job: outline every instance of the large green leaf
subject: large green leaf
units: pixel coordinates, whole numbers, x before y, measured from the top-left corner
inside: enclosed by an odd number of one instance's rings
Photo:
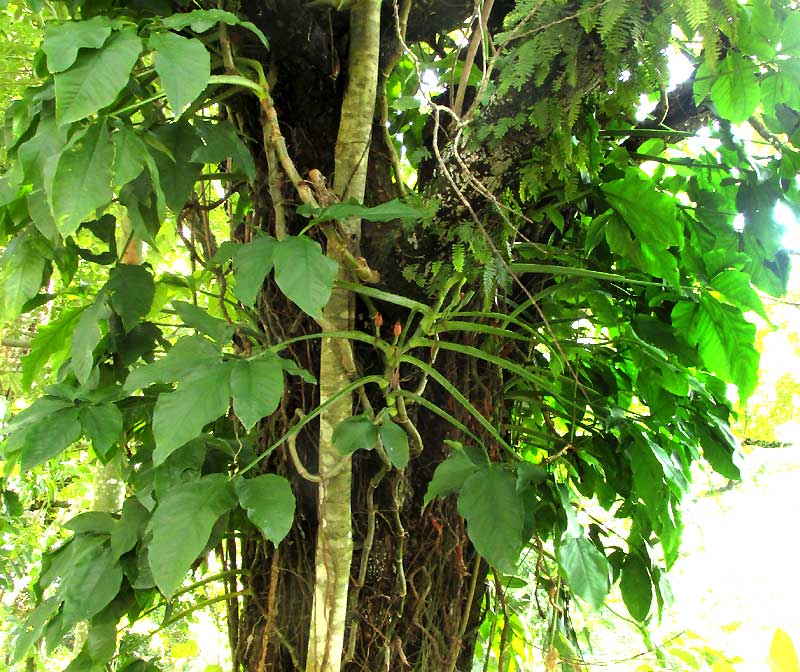
[[[187,336],[178,340],[164,357],[150,364],[132,370],[125,383],[125,389],[129,392],[139,389],[143,389],[154,383],[170,383],[180,380],[190,379],[196,374],[202,374],[208,366],[221,361],[221,353],[218,347],[202,336]]]
[[[800,110],[800,64],[796,60],[782,63],[778,70],[768,74],[759,81],[760,91],[764,106],[770,113],[777,112],[778,106],[787,105],[795,110]]]
[[[210,53],[198,39],[183,37],[171,32],[166,33],[152,33],[149,39],[149,47],[155,51],[154,63],[171,108],[176,116],[180,116],[186,106],[193,102],[206,88],[210,74]]]
[[[41,286],[46,265],[46,261],[42,253],[41,245],[37,240],[38,233],[28,230],[15,237],[6,247],[0,260],[0,324],[17,316],[27,301],[36,296]]]
[[[55,75],[56,110],[59,123],[65,124],[85,118],[112,104],[122,90],[127,84],[132,70],[142,50],[142,45],[135,28],[127,27],[112,35],[102,48],[80,53],[75,62],[68,70]]]
[[[236,505],[236,499],[228,478],[221,474],[212,474],[195,482],[179,485],[171,489],[159,503],[154,513],[151,525],[153,535],[148,554],[150,567],[157,585],[164,595],[171,596],[180,585],[192,564],[201,554],[209,540],[212,529],[218,518]]]
[[[114,150],[106,123],[95,123],[73,139],[58,161],[53,183],[51,199],[56,226],[63,237],[71,235],[83,221],[94,218],[95,210],[108,204],[113,196],[111,187]]]
[[[558,546],[557,555],[559,566],[571,590],[595,610],[601,607],[608,593],[609,587],[609,566],[606,558],[594,545],[590,540],[582,537],[569,537]]]
[[[92,441],[96,454],[105,459],[113,445],[121,438],[123,421],[122,415],[118,408],[111,403],[83,406],[80,410],[79,418],[83,433]]]
[[[342,421],[334,428],[332,440],[337,450],[343,455],[348,455],[360,449],[371,450],[376,446],[379,434],[377,426],[364,414],[350,417]]]
[[[704,458],[709,462],[713,469],[725,477],[732,480],[741,480],[741,473],[739,463],[741,459],[741,446],[738,439],[731,431],[727,423],[711,415],[709,426],[698,423],[694,426],[695,432],[701,446]]]
[[[111,547],[115,557],[120,557],[132,549],[143,535],[150,517],[150,513],[137,497],[133,496],[125,500],[123,504],[121,515],[111,531],[110,539]]]
[[[205,144],[194,151],[191,160],[203,163],[218,163],[230,158],[233,162],[233,170],[242,170],[250,181],[254,180],[256,175],[253,157],[232,125],[227,122],[212,123],[195,120],[194,125]]]
[[[458,499],[458,511],[467,520],[467,532],[477,551],[492,565],[507,573],[513,572],[522,544],[522,533],[525,513],[523,503],[516,490],[516,478],[512,473],[498,466],[491,465],[476,472],[467,478],[462,487]]]
[[[753,310],[769,323],[769,320],[760,297],[751,285],[749,276],[741,271],[730,269],[721,272],[711,279],[710,284],[713,289],[719,292],[731,303],[743,311]]]
[[[477,466],[472,462],[463,450],[456,450],[437,466],[425,494],[423,502],[423,509],[433,499],[460,490],[466,480],[478,470]]]
[[[334,204],[320,209],[315,209],[305,205],[298,207],[298,214],[305,216],[310,216],[320,223],[328,221],[354,217],[374,222],[387,222],[400,219],[415,220],[424,217],[427,213],[399,200],[395,199],[370,208],[354,201]]]
[[[409,458],[409,447],[408,436],[405,430],[393,421],[387,415],[380,426],[379,435],[384,448],[393,466],[399,469],[403,469],[408,466]]]
[[[12,433],[19,432],[36,424],[51,414],[59,410],[66,408],[72,408],[74,405],[71,401],[53,396],[45,396],[38,399],[28,407],[13,416],[8,425],[8,431]]]
[[[230,400],[230,368],[222,363],[207,363],[204,367],[193,372],[191,379],[182,381],[175,392],[161,394],[155,406],[153,418],[153,433],[156,445],[153,455],[153,462],[156,466],[162,463],[170,454],[201,433],[204,426],[227,412]]]
[[[676,304],[672,312],[672,323],[685,337],[691,345],[696,346],[705,366],[725,380],[737,385],[740,400],[744,401],[752,394],[757,382],[758,367],[760,356],[754,345],[756,326],[745,319],[739,309],[722,304],[708,295],[703,295],[699,302],[681,301]]]
[[[64,596],[63,618],[65,624],[70,625],[90,618],[105,608],[118,593],[122,578],[122,570],[111,549],[107,536],[80,536],[73,542],[69,570],[62,578],[61,588]]]
[[[23,659],[28,651],[41,636],[47,623],[54,614],[60,605],[61,601],[55,597],[50,597],[39,604],[28,617],[24,624],[19,628],[15,634],[15,642],[13,654],[10,661],[12,665]]]
[[[235,247],[233,254],[233,269],[236,282],[233,290],[235,295],[244,305],[252,307],[267,275],[273,267],[273,255],[277,242],[273,237],[263,236],[255,239],[248,243]]]
[[[117,641],[116,621],[104,618],[102,614],[92,621],[82,653],[86,652],[95,665],[101,669],[106,668],[103,664],[110,660],[116,651]]]
[[[162,19],[163,25],[174,30],[181,30],[188,27],[199,34],[205,32],[219,23],[224,23],[228,25],[241,25],[255,34],[266,48],[269,49],[269,43],[263,32],[250,22],[241,20],[236,14],[220,9],[210,9],[206,10],[194,10],[189,12],[175,14]]]
[[[47,68],[52,73],[61,72],[72,66],[81,48],[96,49],[102,47],[105,42],[111,34],[114,23],[111,19],[101,16],[96,16],[89,19],[77,21],[67,21],[63,23],[46,25],[42,49],[47,57]]]
[[[656,190],[651,182],[636,168],[632,168],[627,171],[624,179],[604,183],[601,188],[607,200],[626,222],[637,239],[652,249],[654,253],[660,253],[671,247],[681,247],[683,243],[683,227],[678,217],[674,199],[667,195]]]
[[[153,133],[153,142],[163,150],[154,152],[153,156],[159,178],[159,184],[164,196],[166,206],[174,213],[180,212],[193,192],[195,183],[203,168],[202,164],[194,161],[191,157],[201,144],[201,139],[191,124],[183,118],[175,122],[160,126]]]
[[[113,185],[117,187],[123,186],[135,179],[141,174],[150,159],[148,150],[144,142],[136,132],[126,126],[122,126],[113,133],[112,138],[114,149]]]
[[[280,543],[288,533],[293,523],[295,508],[295,499],[289,482],[283,477],[273,474],[266,474],[250,479],[239,478],[233,482],[241,506],[247,511],[248,519],[261,531],[264,536],[276,545]]]
[[[153,278],[150,272],[145,266],[125,264],[119,264],[113,268],[110,274],[107,288],[111,293],[111,305],[122,320],[126,332],[130,332],[150,310],[155,294],[155,286]]]
[[[641,622],[646,620],[650,610],[653,596],[652,583],[645,563],[636,553],[631,553],[626,558],[621,571],[620,589],[624,603],[632,617]]]
[[[190,303],[182,301],[173,301],[172,305],[185,325],[209,336],[213,339],[220,345],[224,345],[230,342],[232,336],[234,331],[234,327],[223,320],[212,316],[204,309]]]
[[[275,265],[275,280],[283,293],[299,306],[302,311],[312,317],[321,317],[323,308],[330,298],[334,280],[338,266],[335,262],[324,255],[318,243],[305,236],[298,236],[282,239],[276,247],[273,254]]]
[[[62,312],[58,317],[47,324],[39,326],[37,333],[32,342],[30,352],[22,361],[22,383],[25,390],[30,390],[32,384],[43,372],[47,363],[54,359],[63,359],[70,350],[70,337],[79,318],[82,313],[81,309],[70,309]]]
[[[70,406],[56,411],[29,427],[25,433],[20,462],[20,467],[23,472],[35,466],[55,457],[78,440],[81,434],[81,426],[79,420],[79,408]]]
[[[718,75],[710,91],[711,98],[721,116],[735,123],[746,121],[753,113],[760,100],[760,95],[757,77],[757,66],[751,61],[733,51],[729,51],[724,60],[718,69]]]
[[[88,379],[94,366],[94,351],[102,337],[100,322],[108,319],[110,311],[105,301],[105,296],[99,295],[95,302],[86,308],[81,315],[72,336],[72,368],[79,382],[83,385]]]
[[[270,353],[254,359],[234,361],[231,365],[230,386],[234,409],[237,416],[248,431],[262,418],[272,413],[277,407],[283,394],[284,380],[283,366],[279,357]]]

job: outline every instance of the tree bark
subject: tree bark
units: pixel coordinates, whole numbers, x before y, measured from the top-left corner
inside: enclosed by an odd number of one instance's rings
[[[249,570],[244,580],[248,595],[236,606],[239,629],[233,638],[235,667],[248,672],[310,670],[455,672],[470,669],[488,569],[473,550],[453,497],[435,501],[423,511],[423,499],[434,470],[447,454],[445,439],[462,439],[445,420],[424,409],[410,409],[411,420],[419,430],[422,447],[403,472],[388,468],[374,452],[355,452],[351,467],[329,481],[323,477],[341,460],[329,443],[335,424],[352,413],[352,401],[348,397],[297,436],[296,450],[307,470],[323,475],[322,484],[310,483],[299,474],[287,450],[275,451],[263,468],[289,477],[297,499],[297,516],[289,536],[276,549],[254,535],[241,541],[241,566]],[[247,14],[267,33],[272,47],[268,65],[274,78],[271,96],[294,164],[305,178],[314,169],[333,177],[335,195],[379,204],[393,194],[390,159],[379,146],[382,133],[374,107],[377,67],[385,65],[398,44],[392,3],[382,3],[380,40],[365,48],[358,32],[374,22],[380,2],[361,0],[348,13],[310,9],[291,0],[271,0],[261,5],[244,3]],[[323,339],[286,352],[320,378],[320,389],[289,379],[280,417],[264,423],[261,445],[268,446],[291,425],[296,410],[306,412],[342,388],[354,373],[341,364],[349,359],[338,341]],[[262,146],[252,145],[260,175],[251,195],[260,218],[254,225],[275,233],[277,205],[298,200],[291,184],[272,175]],[[447,27],[458,26],[474,9],[472,1],[413,3],[408,20],[409,39],[421,40]],[[283,339],[318,330],[267,281],[259,305],[266,332],[281,329]],[[370,267],[378,269],[391,282],[398,277],[397,226],[383,224],[375,227],[363,252]],[[454,356],[440,357],[436,368],[475,403],[498,391],[477,372]],[[335,292],[325,314],[328,328],[345,329],[358,314],[356,327],[371,332],[369,310],[344,292]],[[245,124],[249,137],[263,138],[262,119],[243,96],[231,102],[231,116]],[[358,372],[384,374],[384,362],[372,348],[357,347],[353,356]],[[405,315],[388,305],[376,306],[384,315],[384,337],[389,338],[395,320],[405,325]],[[425,397],[458,417],[459,409],[431,382]],[[295,234],[308,222],[286,207],[279,218],[289,234]],[[358,243],[359,231],[347,221],[342,228],[350,243]],[[478,434],[482,431],[467,417],[460,419]],[[336,248],[328,241],[328,255],[337,256]],[[359,136],[348,137],[348,128],[358,129]],[[402,369],[401,380],[413,374]]]

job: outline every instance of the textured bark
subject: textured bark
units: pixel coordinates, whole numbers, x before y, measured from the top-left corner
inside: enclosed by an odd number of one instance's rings
[[[321,560],[313,541],[325,539],[318,522],[329,514],[331,482],[322,501],[318,500],[317,485],[301,478],[284,450],[275,451],[263,468],[289,477],[297,499],[297,514],[291,534],[275,550],[260,537],[242,539],[239,564],[250,571],[243,579],[251,594],[230,605],[240,627],[234,638],[236,668],[247,672],[334,669],[338,643],[318,649],[312,624],[315,589],[325,585],[325,574],[341,576],[346,564],[347,602],[341,668],[347,671],[448,671],[469,669],[480,617],[487,567],[477,559],[452,497],[422,508],[423,498],[434,469],[446,455],[445,439],[461,439],[448,423],[423,409],[409,410],[425,446],[404,472],[388,471],[374,453],[357,452],[352,458],[352,476],[345,471],[336,486],[339,493],[350,492],[350,502],[338,501],[339,512],[351,505],[350,521],[338,520],[340,534],[351,524],[353,549],[352,567],[346,557],[347,536],[339,536],[340,552],[335,568]],[[334,191],[375,204],[393,197],[390,161],[377,140],[366,153],[364,138],[349,144],[339,133],[340,120],[356,112],[342,109],[345,87],[356,65],[347,50],[352,41],[346,12],[309,9],[295,0],[269,0],[263,3],[244,3],[245,13],[267,33],[272,47],[267,64],[276,80],[271,92],[291,157],[304,177],[313,168],[333,178]],[[290,426],[296,408],[306,412],[343,385],[348,373],[340,369],[343,357],[323,340],[296,345],[287,354],[321,378],[321,389],[289,378],[281,412],[264,425],[261,446],[268,446]],[[409,40],[431,39],[435,32],[460,25],[473,11],[473,0],[413,2],[408,27]],[[365,226],[362,253],[392,291],[400,291],[399,225]],[[259,302],[263,327],[288,338],[317,329],[268,282]],[[333,465],[319,441],[328,441],[338,416],[328,415],[321,426],[313,422],[297,438],[299,457],[310,471],[323,473]],[[252,146],[260,175],[251,192],[258,216],[253,225],[275,231],[273,200],[281,185],[269,184],[267,162],[260,147]],[[438,367],[467,397],[485,399],[485,381],[456,357],[440,357]],[[262,137],[260,116],[245,96],[231,101],[231,113],[253,139]],[[396,46],[392,3],[382,3],[380,54],[384,59]],[[382,360],[368,347],[354,351],[358,372],[384,374]],[[295,235],[308,221],[293,215],[296,196],[286,182],[282,186],[288,232]],[[350,319],[351,296],[334,297],[325,314]],[[460,414],[445,395],[431,385],[427,394],[432,403],[448,407],[448,413]],[[348,148],[350,165],[369,159],[365,182],[342,162]],[[405,320],[405,315],[389,306],[378,305],[388,321]],[[366,308],[356,304],[357,327],[366,327]],[[366,100],[375,99],[368,86],[352,80]],[[350,399],[342,404],[341,418],[353,412]],[[476,432],[469,418],[460,418]],[[249,55],[263,58],[253,47]],[[329,616],[328,625],[340,617]]]
[[[333,433],[337,425],[352,415],[352,397],[346,394],[333,403],[320,417],[318,519],[314,592],[306,672],[336,672],[340,671],[345,632],[347,599],[353,548],[351,528],[351,457],[339,455],[333,443]],[[380,0],[358,0],[350,12],[350,51],[348,81],[342,106],[341,119],[335,149],[335,194],[363,202],[376,92],[380,38]],[[320,359],[320,402],[324,403],[334,398],[341,389],[350,383],[354,374],[352,348],[349,342],[334,338],[323,338]],[[326,319],[323,332],[347,331],[354,326],[354,296],[346,290],[335,287],[324,313]],[[357,252],[361,236],[360,220],[351,218],[340,223],[344,238],[342,243]],[[350,279],[343,263],[343,248],[329,240],[327,255],[339,263],[339,276],[345,280]]]

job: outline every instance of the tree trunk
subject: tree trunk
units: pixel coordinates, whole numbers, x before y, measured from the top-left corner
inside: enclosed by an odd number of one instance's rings
[[[403,472],[387,468],[374,452],[359,451],[353,456],[351,493],[353,554],[349,575],[342,666],[347,672],[409,670],[453,671],[470,669],[487,570],[471,546],[453,498],[434,502],[422,511],[423,498],[434,469],[446,454],[445,439],[459,439],[449,424],[424,409],[411,412],[424,446]],[[331,11],[328,19],[296,4],[277,1],[246,9],[271,37],[272,97],[291,158],[305,179],[314,168],[329,178],[337,193],[358,194],[351,168],[342,169],[336,146],[350,63],[356,62],[346,13]],[[263,468],[289,477],[298,501],[295,524],[288,537],[276,548],[255,534],[241,540],[240,565],[250,571],[244,579],[249,595],[229,607],[239,630],[230,633],[236,669],[257,672],[314,669],[309,639],[315,590],[319,590],[319,567],[315,552],[319,515],[317,486],[299,475],[285,446],[272,455]],[[262,324],[268,336],[283,339],[319,330],[267,282],[259,300]],[[252,225],[276,232],[276,201],[292,203],[297,197],[287,179],[277,185],[273,164],[272,183],[263,145],[251,146],[261,175],[252,196],[261,219]],[[317,386],[289,381],[281,412],[264,424],[261,445],[268,446],[290,426],[297,410],[305,413],[319,402]],[[393,192],[390,158],[382,144],[383,133],[377,118],[372,129],[364,202],[384,202]],[[315,421],[298,435],[296,447],[301,461],[311,473],[331,468],[320,462],[320,425]],[[263,138],[262,119],[244,96],[231,103],[230,113],[253,138]],[[310,341],[287,352],[301,365],[320,376],[320,342]],[[368,265],[396,278],[396,252],[386,245],[366,251]],[[453,359],[440,358],[440,370],[469,397],[471,374]],[[391,6],[383,9],[382,71],[397,45]],[[370,348],[356,348],[358,371],[383,374],[384,362]],[[384,318],[384,336],[390,339],[394,321],[405,322],[405,316],[388,306],[378,306]],[[289,233],[297,233],[307,222],[287,207],[283,212]],[[357,305],[358,328],[371,332],[367,307]],[[450,403],[429,386],[430,401],[443,406]],[[365,222],[365,237],[385,237],[387,225],[375,234]],[[466,2],[459,15],[468,14],[472,4]]]

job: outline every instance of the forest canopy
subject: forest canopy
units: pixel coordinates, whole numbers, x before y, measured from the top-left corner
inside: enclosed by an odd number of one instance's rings
[[[599,609],[616,583],[632,620],[646,627],[670,599],[666,574],[680,553],[682,500],[698,462],[738,480],[740,446],[730,427],[757,384],[756,315],[768,320],[760,297],[784,293],[790,266],[775,208],[795,214],[800,206],[800,14],[788,0],[358,0],[183,2],[164,0],[72,0],[4,10],[31,19],[32,68],[5,114],[0,202],[0,321],[5,344],[22,348],[21,377],[9,389],[1,452],[4,549],[36,522],[61,517],[53,501],[77,479],[91,484],[91,498],[67,494],[69,515],[38,558],[0,554],[4,590],[32,596],[6,662],[21,669],[48,669],[47,660],[70,651],[69,671],[172,669],[145,644],[141,622],[167,628],[205,607],[222,609],[233,671],[421,670],[532,669],[522,645],[541,622],[539,666],[577,670],[585,657],[571,618],[574,608]]]

